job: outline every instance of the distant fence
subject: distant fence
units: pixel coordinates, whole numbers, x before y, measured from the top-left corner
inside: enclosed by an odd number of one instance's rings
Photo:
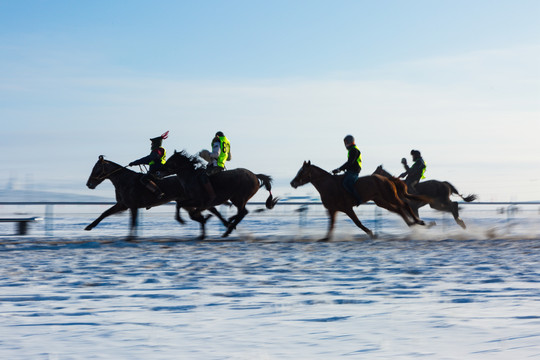
[[[117,203],[112,201],[0,201],[0,206],[43,206],[44,210],[42,216],[46,235],[53,235],[54,229],[55,206],[111,206]],[[540,217],[540,201],[534,201],[532,202],[473,202],[469,203],[463,202],[457,202],[461,206],[472,207],[484,205],[485,206],[491,206],[497,208],[500,213],[505,215],[507,220],[511,221],[519,210],[517,206],[539,206],[538,211]],[[320,207],[322,210],[322,203],[315,201],[281,201],[275,205],[279,207],[292,206],[297,206],[294,212],[298,214],[298,220],[300,225],[304,224],[306,220],[306,215],[310,207]],[[378,220],[382,218],[383,213],[388,211],[377,207],[372,201],[362,205],[361,209],[366,206],[373,207],[373,212],[374,232],[381,230],[380,225]],[[264,207],[266,202],[249,202],[247,206],[257,206]],[[166,206],[175,206],[174,201],[163,205]],[[452,215],[440,212],[441,216],[445,217]],[[3,208],[0,214],[6,213]]]

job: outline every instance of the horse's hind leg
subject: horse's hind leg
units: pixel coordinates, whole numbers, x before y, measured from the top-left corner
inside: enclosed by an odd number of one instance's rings
[[[345,212],[351,219],[354,223],[370,236],[372,238],[374,238],[374,236],[373,232],[362,224],[355,213],[351,208],[350,210]]]
[[[127,207],[118,203],[109,208],[104,212],[95,220],[84,229],[88,231],[91,230],[96,226],[105,218],[111,215],[127,210]]]
[[[457,224],[461,226],[464,229],[466,229],[466,226],[464,222],[459,216],[459,206],[457,202],[452,202],[451,205],[451,211],[454,218]]]
[[[230,219],[229,220],[229,224],[227,227],[227,231],[221,236],[224,237],[228,237],[244,217],[248,214],[248,210],[244,207],[238,209],[238,213]]]
[[[185,222],[182,218],[180,212],[181,206],[177,201],[176,205],[175,216],[175,220],[176,220],[181,224],[185,224]]]
[[[206,217],[202,215],[201,211],[197,210],[192,210],[188,212],[191,219],[200,223],[201,227],[201,233],[199,237],[200,241],[201,240],[205,239],[206,236],[205,231],[205,224],[208,219],[211,216]]]
[[[425,223],[419,218],[418,209],[419,208],[414,208],[410,206],[410,204],[405,201],[404,202],[404,206],[406,213],[410,214],[416,224],[425,225]]]
[[[457,202],[453,202],[449,199],[443,202],[438,202],[429,206],[433,208],[440,211],[449,212],[452,214],[457,224],[461,226],[464,229],[466,229],[466,226],[462,219],[459,216],[459,211],[458,209],[459,207]]]
[[[389,211],[397,214],[400,215],[408,226],[414,225],[416,223],[415,221],[411,221],[403,209],[403,207],[400,207],[387,201],[380,198],[375,198],[373,200],[377,206],[381,207]]]

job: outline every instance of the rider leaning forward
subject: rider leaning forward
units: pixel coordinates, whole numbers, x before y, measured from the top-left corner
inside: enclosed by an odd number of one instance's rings
[[[155,174],[162,168],[166,161],[166,152],[162,145],[162,141],[168,137],[169,130],[160,136],[150,139],[151,143],[151,150],[150,154],[137,160],[131,162],[128,166],[141,165],[149,165],[149,171],[141,178],[141,182],[160,200],[164,195],[160,188],[156,185],[156,178]]]
[[[348,152],[348,158],[346,162],[340,167],[332,171],[333,174],[336,174],[342,171],[346,171],[345,172],[343,183],[344,188],[353,195],[356,201],[356,207],[363,201],[354,186],[361,170],[362,161],[361,158],[361,153],[357,146],[356,146],[354,137],[351,135],[347,135],[344,139],[344,144]]]

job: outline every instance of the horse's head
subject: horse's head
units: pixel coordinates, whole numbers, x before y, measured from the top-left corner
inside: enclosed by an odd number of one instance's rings
[[[184,150],[179,152],[175,151],[173,155],[169,157],[169,158],[160,170],[160,176],[164,176],[172,174],[177,174],[181,172],[192,172],[203,165],[197,157],[188,155]]]
[[[100,155],[98,159],[98,160],[94,166],[86,184],[87,188],[94,189],[106,178],[102,176],[106,173],[104,156]]]
[[[391,178],[393,177],[390,173],[385,170],[384,171],[383,165],[379,165],[373,173],[373,174],[378,175],[385,176],[383,177]]]
[[[303,165],[302,166],[295,177],[290,183],[293,188],[296,188],[311,182],[312,171],[312,166],[310,161],[304,161]]]
[[[98,160],[94,166],[87,182],[86,185],[88,188],[93,189],[97,187],[103,180],[107,179],[111,175],[125,168],[113,162],[105,160],[103,155],[98,156]]]

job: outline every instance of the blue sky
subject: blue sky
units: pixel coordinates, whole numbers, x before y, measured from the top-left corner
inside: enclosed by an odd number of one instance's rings
[[[273,175],[282,185],[292,178],[305,159],[331,171],[346,160],[342,138],[353,133],[363,154],[365,175],[381,163],[392,173],[401,173],[400,158],[408,157],[412,148],[421,150],[428,165],[428,178],[451,181],[463,193],[477,192],[482,200],[540,200],[540,191],[540,41],[540,1],[402,1],[0,1],[0,117],[2,124],[0,148],[6,159],[0,177],[0,187],[11,178],[21,183],[60,184],[63,189],[85,192],[84,183],[99,154],[124,165],[149,153],[149,139],[170,129],[170,137],[164,143],[168,151],[184,149],[192,153],[207,147],[215,131],[222,129],[232,142],[233,160],[228,167],[244,167]]]

